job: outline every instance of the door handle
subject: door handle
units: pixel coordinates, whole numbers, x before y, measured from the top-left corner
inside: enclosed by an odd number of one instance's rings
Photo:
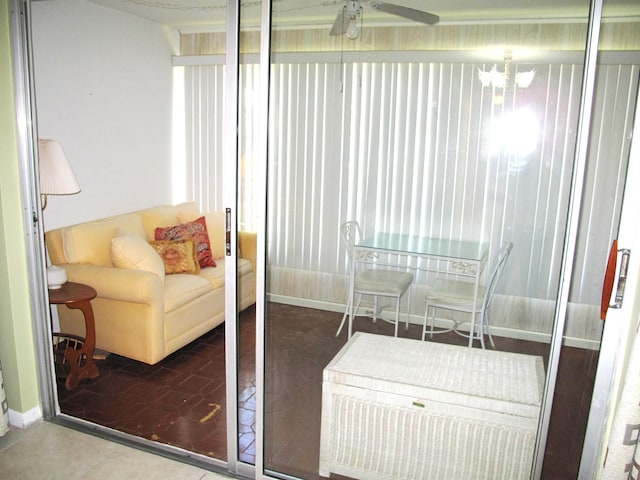
[[[630,253],[630,249],[620,249],[619,252],[622,253],[620,268],[616,293],[614,300],[615,303],[610,305],[610,308],[620,309],[622,306],[626,284]]]
[[[225,221],[226,225],[225,228],[225,250],[226,256],[231,256],[231,209],[226,207],[225,214]]]
[[[618,245],[617,240],[614,240],[611,247],[604,278],[601,305],[601,320],[605,320],[606,314],[609,308],[620,309],[622,306],[626,284],[630,253],[630,249],[618,249]],[[617,260],[619,252],[622,254],[620,264],[617,282],[617,286],[613,304],[610,304],[610,301],[615,281],[615,275],[617,267]]]

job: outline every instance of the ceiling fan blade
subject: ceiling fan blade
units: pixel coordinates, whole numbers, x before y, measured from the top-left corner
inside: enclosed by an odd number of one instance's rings
[[[399,16],[419,22],[431,25],[439,22],[440,19],[438,15],[394,4],[381,2],[372,2],[371,7],[379,11]]]
[[[336,36],[345,34],[349,23],[349,20],[345,16],[343,10],[337,15],[329,35]]]

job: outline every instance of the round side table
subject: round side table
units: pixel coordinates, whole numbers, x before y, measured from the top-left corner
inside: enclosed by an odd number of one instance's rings
[[[64,352],[64,357],[70,369],[64,385],[69,389],[73,389],[82,380],[89,378],[95,378],[99,376],[99,371],[93,359],[95,347],[95,327],[94,316],[90,301],[97,296],[96,290],[88,285],[71,282],[67,282],[57,289],[49,289],[49,303],[53,305],[65,305],[71,309],[79,309],[83,314],[85,322],[86,332],[83,344],[80,348],[72,348],[68,344]]]

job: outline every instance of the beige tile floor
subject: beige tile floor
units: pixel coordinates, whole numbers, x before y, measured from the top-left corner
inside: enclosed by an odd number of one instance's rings
[[[47,422],[39,421],[25,429],[12,428],[6,436],[0,438],[0,480],[55,480],[59,479],[74,480],[132,480],[143,479],[166,480],[209,480],[228,479],[228,477],[113,442],[105,440],[62,426]]]

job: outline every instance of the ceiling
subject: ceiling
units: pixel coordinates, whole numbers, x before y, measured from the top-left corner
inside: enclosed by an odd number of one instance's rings
[[[588,0],[582,0],[481,0],[393,0],[397,4],[439,15],[442,24],[489,22],[528,19],[542,19],[549,21],[584,19],[588,12]],[[119,10],[181,30],[200,30],[223,29],[226,17],[226,0],[87,0],[94,3]],[[289,27],[316,25],[331,25],[344,4],[343,0],[272,0],[274,25]],[[605,0],[605,17],[630,18],[640,22],[640,0]],[[411,22],[399,17],[374,10],[368,0],[362,0],[364,22],[391,25]],[[259,25],[262,6],[261,0],[243,0],[241,13],[244,26]]]

